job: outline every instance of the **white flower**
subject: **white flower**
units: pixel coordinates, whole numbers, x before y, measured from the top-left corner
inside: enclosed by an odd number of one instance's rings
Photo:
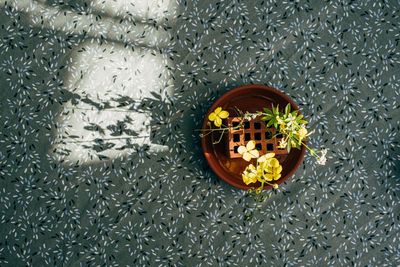
[[[252,140],[245,145],[247,146],[239,146],[238,151],[239,154],[241,154],[244,160],[249,161],[253,158],[258,158],[259,156],[259,152],[256,148],[255,150],[255,142]]]
[[[249,121],[253,118],[252,117],[251,113],[247,112],[246,112],[243,117],[243,118],[245,121]]]
[[[287,147],[287,143],[285,139],[281,139],[279,142],[278,148],[286,149],[285,148]]]
[[[253,119],[253,120],[257,118],[259,115],[258,113],[252,113],[246,112],[243,117],[243,119],[249,121]]]
[[[325,165],[327,160],[326,156],[327,152],[327,149],[323,149],[322,151],[321,149],[321,154],[318,159],[317,162],[320,165]]]

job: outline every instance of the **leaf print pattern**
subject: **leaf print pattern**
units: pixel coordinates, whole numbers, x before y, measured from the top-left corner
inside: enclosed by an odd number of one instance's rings
[[[349,266],[400,266],[399,168],[400,152],[399,136],[400,58],[398,33],[400,29],[399,1],[292,1],[258,0],[254,1],[118,0],[114,1],[4,0],[0,2],[0,95],[0,266]],[[317,165],[308,154],[302,166],[292,178],[280,186],[279,192],[265,192],[265,202],[256,202],[243,191],[233,188],[223,182],[209,169],[203,157],[197,131],[208,109],[217,98],[234,87],[250,83],[268,84],[281,90],[296,100],[315,133],[309,145],[329,149],[326,166]]]

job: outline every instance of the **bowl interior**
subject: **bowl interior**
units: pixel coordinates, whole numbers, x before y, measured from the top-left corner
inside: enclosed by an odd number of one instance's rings
[[[230,116],[238,116],[237,108],[243,112],[247,111],[252,112],[260,111],[265,107],[269,107],[279,105],[280,109],[285,107],[289,102],[292,108],[298,110],[296,103],[283,93],[274,88],[262,85],[247,85],[232,90],[226,93],[222,96],[214,103],[205,117],[203,125],[203,129],[207,129],[208,115],[218,107],[222,107],[225,110],[229,111]],[[251,163],[255,164],[256,161],[248,162],[240,158],[233,159],[229,158],[226,148],[227,144],[223,138],[218,144],[213,144],[213,140],[218,140],[220,137],[220,133],[213,133],[202,138],[202,146],[205,157],[213,171],[223,180],[236,187],[242,189],[248,189],[260,186],[259,184],[254,184],[246,185],[242,180],[241,174],[246,167]],[[288,155],[275,155],[283,167],[282,176],[277,182],[279,184],[283,182],[295,172],[303,160],[305,149],[303,145],[301,149],[292,149]],[[272,187],[265,185],[265,190]]]

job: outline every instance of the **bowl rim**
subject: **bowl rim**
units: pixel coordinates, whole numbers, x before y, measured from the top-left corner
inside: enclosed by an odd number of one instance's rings
[[[230,90],[219,97],[208,110],[204,118],[203,123],[203,130],[207,128],[208,119],[208,115],[224,102],[225,99],[230,99],[231,95],[233,95],[242,90],[257,89],[268,91],[273,94],[277,95],[281,97],[286,101],[291,104],[292,108],[299,111],[300,115],[301,113],[297,104],[287,95],[283,92],[275,88],[268,85],[260,84],[246,84],[248,85],[243,85]],[[209,149],[207,149],[207,142],[208,138],[201,138],[201,143],[204,156],[208,164],[216,175],[221,179],[227,183],[235,187],[243,190],[247,190],[253,188],[252,186],[241,183],[236,182],[236,179],[230,179],[226,173],[222,169],[217,166],[218,165],[217,161],[212,161],[212,157]],[[283,177],[276,181],[276,183],[280,184],[284,182],[296,172],[300,166],[303,161],[306,150],[305,146],[302,145],[298,159],[294,165],[288,173]],[[270,189],[273,187],[270,185],[264,185],[264,190]]]

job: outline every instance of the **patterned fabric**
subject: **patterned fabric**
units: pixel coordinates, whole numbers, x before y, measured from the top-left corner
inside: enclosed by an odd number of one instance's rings
[[[400,164],[399,124],[400,80],[400,1],[286,1],[260,0],[250,1],[125,0],[1,0],[0,84],[0,266],[346,266],[400,266]],[[215,99],[236,86],[250,83],[268,84],[284,91],[298,103],[315,133],[309,145],[328,149],[328,164],[320,167],[308,154],[301,169],[277,191],[268,191],[264,202],[257,202],[245,193],[220,181],[209,168],[202,155],[198,132],[205,113]]]

